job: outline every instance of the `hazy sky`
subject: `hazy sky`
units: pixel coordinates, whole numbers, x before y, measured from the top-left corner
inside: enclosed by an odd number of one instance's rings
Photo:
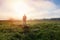
[[[49,18],[55,18],[59,17],[60,19],[60,0],[0,0],[0,19],[8,19],[12,18],[17,19],[22,19],[22,17],[25,13],[28,18],[29,19],[36,19]]]

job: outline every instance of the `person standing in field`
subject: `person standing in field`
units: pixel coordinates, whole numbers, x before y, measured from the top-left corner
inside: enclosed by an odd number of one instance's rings
[[[25,31],[23,31],[25,35],[29,33],[30,29],[29,31],[29,27],[26,23],[27,19],[27,17],[24,13],[23,20],[23,30]]]
[[[25,14],[24,13],[23,20],[23,25],[26,25],[26,20],[27,18]]]

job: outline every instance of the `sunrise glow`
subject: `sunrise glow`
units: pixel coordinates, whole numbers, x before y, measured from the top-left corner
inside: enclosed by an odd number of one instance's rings
[[[46,0],[0,0],[0,20],[3,19],[3,20],[6,19],[13,18],[14,19],[18,19],[16,20],[20,19],[18,20],[22,19],[23,15],[25,14],[27,17],[27,19],[38,19],[51,18],[59,18],[60,16],[60,11],[59,4],[58,6],[56,2],[55,4],[55,2],[51,0],[52,1]]]
[[[13,9],[15,13],[13,17],[16,18],[14,19],[18,18],[18,19],[22,18],[24,14],[27,16],[29,11],[29,7],[30,6],[26,5],[26,2],[25,4],[23,0],[18,1],[20,2],[16,2],[12,4],[12,9]],[[15,16],[16,17],[14,17],[14,16]]]

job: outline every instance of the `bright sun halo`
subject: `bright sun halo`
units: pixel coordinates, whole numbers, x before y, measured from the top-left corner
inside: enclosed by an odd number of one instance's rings
[[[27,14],[30,10],[29,11],[29,6],[25,3],[23,2],[25,1],[21,1],[13,3],[13,9],[15,12],[15,14],[14,15],[18,17],[20,19],[24,14],[29,15]]]

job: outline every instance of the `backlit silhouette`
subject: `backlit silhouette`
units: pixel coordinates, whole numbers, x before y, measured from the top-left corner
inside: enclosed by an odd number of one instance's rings
[[[25,14],[24,13],[23,20],[23,25],[26,25],[26,20],[27,18]]]

